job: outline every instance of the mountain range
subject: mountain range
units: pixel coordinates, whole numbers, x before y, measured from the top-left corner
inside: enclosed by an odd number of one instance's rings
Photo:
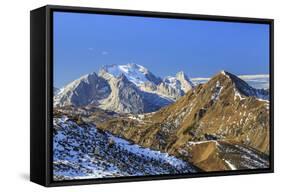
[[[125,65],[112,65],[104,66],[97,74],[93,72],[74,81],[62,88],[54,97],[54,117],[58,122],[54,128],[63,132],[55,132],[56,142],[64,146],[64,152],[56,161],[56,169],[60,174],[66,167],[64,159],[69,156],[67,149],[73,148],[66,139],[62,141],[61,134],[67,135],[69,131],[77,131],[72,142],[84,143],[86,152],[80,151],[76,158],[93,156],[92,149],[87,153],[87,146],[98,146],[99,151],[98,155],[106,153],[103,160],[105,167],[100,167],[100,159],[95,159],[96,163],[90,165],[105,170],[110,169],[110,163],[114,162],[117,172],[107,174],[136,175],[134,171],[129,173],[123,168],[128,166],[118,162],[125,161],[119,154],[125,154],[131,156],[131,162],[141,174],[148,174],[143,169],[152,172],[157,169],[159,173],[168,172],[172,173],[185,172],[235,170],[265,168],[269,167],[270,144],[269,123],[269,89],[256,89],[237,76],[225,71],[221,71],[204,83],[194,85],[184,73],[180,72],[174,76],[169,76],[162,79],[152,74],[148,69],[136,64],[129,64]],[[157,166],[155,160],[150,161],[141,151],[141,155],[120,150],[119,142],[115,142],[116,149],[108,151],[104,146],[108,146],[108,136],[119,138],[133,151],[147,150],[157,154],[163,158],[162,154],[166,154],[170,157],[188,163],[181,171],[172,165],[167,169],[163,166]],[[97,133],[103,139],[97,143],[91,143],[98,138],[90,139]],[[148,162],[148,167],[139,166],[139,162]],[[95,134],[87,134],[92,128]],[[92,172],[81,167],[82,171]],[[116,160],[108,158],[113,155]],[[118,149],[118,155],[113,151]],[[74,159],[71,156],[69,161]]]
[[[88,105],[100,107],[100,108],[117,112],[128,113],[144,113],[156,111],[162,107],[170,104],[185,94],[185,93],[193,88],[193,84],[183,72],[178,72],[174,78],[170,76],[163,79],[157,77],[144,67],[136,64],[128,64],[126,65],[108,65],[101,68],[98,74],[94,72],[83,76],[66,85],[59,91],[55,91],[54,104],[56,106],[84,106]]]

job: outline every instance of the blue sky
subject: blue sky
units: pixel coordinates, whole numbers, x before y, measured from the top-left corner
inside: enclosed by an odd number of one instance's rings
[[[54,12],[54,86],[60,87],[81,76],[88,73],[99,70],[101,66],[109,64],[119,64],[136,63],[144,66],[157,76],[163,77],[169,75],[173,75],[179,71],[184,71],[189,77],[208,77],[212,76],[221,70],[226,70],[237,75],[250,74],[269,74],[269,25],[263,24],[236,23],[226,22],[170,19],[104,15],[78,13]]]

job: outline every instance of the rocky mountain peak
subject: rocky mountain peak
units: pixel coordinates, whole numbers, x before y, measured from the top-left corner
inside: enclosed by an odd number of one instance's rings
[[[183,78],[181,79],[187,79],[187,77],[185,73],[183,72],[185,71],[178,71],[180,72],[176,73],[176,77],[179,79]]]
[[[97,79],[98,78],[99,78],[97,74],[95,72],[91,72],[93,73],[90,73],[82,77],[83,79],[90,82],[91,81],[93,81]]]
[[[225,75],[227,75],[228,72],[224,70],[222,70],[221,69],[220,74]]]
[[[165,78],[164,77],[164,82],[170,85],[175,89],[179,89],[184,93],[188,92],[190,90],[194,87],[193,83],[190,81],[186,74],[182,71],[181,71],[177,73],[175,77],[169,76]]]
[[[255,97],[259,99],[268,100],[269,96],[269,95],[268,91],[260,89],[256,89],[252,87],[243,80],[235,75],[229,72],[225,71],[221,71],[221,72],[214,76],[210,81],[217,81],[217,79],[220,83],[221,84],[225,86],[232,86],[235,92],[235,95],[241,99],[244,96],[248,97],[251,96]]]
[[[98,103],[98,100],[103,99],[109,95],[110,89],[109,85],[106,81],[106,80],[100,77],[94,72],[91,73],[83,76],[75,80],[67,85],[61,89],[59,93],[54,97],[54,104],[60,106],[71,105],[76,106],[80,106],[90,104],[94,104]]]

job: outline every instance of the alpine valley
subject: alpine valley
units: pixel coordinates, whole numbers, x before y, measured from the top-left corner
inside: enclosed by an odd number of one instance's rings
[[[54,180],[63,180],[114,177],[177,174],[193,174],[197,172],[255,169],[269,168],[270,144],[269,121],[269,89],[252,87],[248,83],[237,76],[225,71],[221,71],[202,83],[192,82],[182,70],[175,75],[162,78],[158,77],[141,65],[133,64],[124,65],[108,65],[101,68],[98,73],[93,72],[79,78],[59,89],[54,88],[53,129],[53,170]]]

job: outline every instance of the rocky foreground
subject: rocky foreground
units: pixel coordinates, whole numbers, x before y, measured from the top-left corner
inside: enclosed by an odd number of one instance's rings
[[[152,175],[167,174],[192,173],[198,171],[195,167],[180,159],[161,152],[142,147],[103,131],[99,130],[93,125],[84,123],[80,124],[73,119],[69,119],[65,116],[56,116],[54,119],[54,124],[53,141],[54,149],[53,170],[54,180],[70,180],[75,179],[98,178],[116,177],[125,176],[137,176]]]

